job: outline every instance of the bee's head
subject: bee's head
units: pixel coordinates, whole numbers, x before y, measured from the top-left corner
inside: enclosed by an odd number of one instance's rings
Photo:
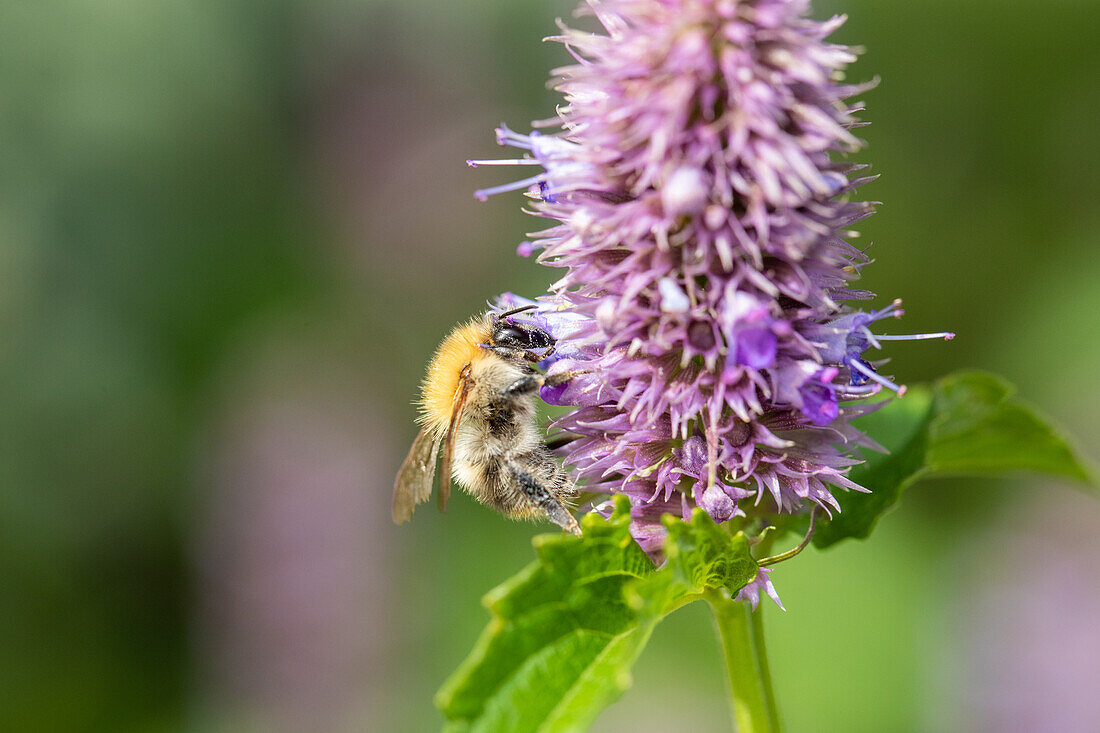
[[[510,316],[522,311],[531,309],[535,306],[526,306],[498,314],[493,317],[490,346],[500,353],[508,351],[521,352],[527,361],[538,362],[551,354],[556,340],[545,331],[533,325],[511,320]]]

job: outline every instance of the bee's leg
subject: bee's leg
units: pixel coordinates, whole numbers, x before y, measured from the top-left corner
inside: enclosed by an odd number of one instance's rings
[[[543,386],[555,387],[568,382],[577,376],[591,372],[588,370],[571,370],[550,375],[536,374],[527,375],[517,380],[502,391],[501,396],[507,398],[528,394],[535,391]]]
[[[522,494],[544,512],[549,519],[564,530],[576,535],[583,534],[576,520],[572,515],[553,494],[534,477],[513,461],[507,461],[508,468],[515,479]]]
[[[553,355],[556,351],[557,346],[555,342],[550,345],[541,355],[536,355],[539,357],[534,361],[538,362],[546,359]]]
[[[547,359],[555,353],[556,349],[556,345],[551,345],[542,352],[537,352],[534,350],[524,350],[521,352],[524,359],[529,362],[536,364]]]

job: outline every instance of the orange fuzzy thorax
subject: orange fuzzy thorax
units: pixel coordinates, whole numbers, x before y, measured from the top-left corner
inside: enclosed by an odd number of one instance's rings
[[[446,431],[451,417],[454,396],[459,384],[459,376],[464,366],[485,357],[487,353],[478,345],[488,343],[491,337],[491,323],[488,317],[480,316],[458,327],[447,336],[438,348],[429,365],[427,375],[422,385],[420,404],[420,421],[430,427],[435,434],[441,435]]]

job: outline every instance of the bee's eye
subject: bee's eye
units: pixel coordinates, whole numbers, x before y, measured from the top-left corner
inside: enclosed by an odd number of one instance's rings
[[[502,328],[497,332],[496,341],[503,345],[512,345],[521,346],[525,344],[526,340],[526,334],[519,329],[511,326],[507,326]]]
[[[551,346],[554,342],[554,339],[547,333],[539,329],[536,329],[528,335],[531,345],[538,348],[543,348]]]
[[[545,332],[537,327],[502,322],[497,325],[493,335],[493,341],[495,345],[523,350],[540,349],[549,347],[554,344],[554,339]]]

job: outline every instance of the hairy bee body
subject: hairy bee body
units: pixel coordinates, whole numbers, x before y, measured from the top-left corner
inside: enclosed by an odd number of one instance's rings
[[[425,419],[442,439],[451,415],[452,398],[462,367],[469,364],[472,387],[454,437],[454,458],[452,478],[476,499],[510,517],[530,519],[542,516],[543,512],[526,499],[510,475],[509,462],[522,466],[559,498],[572,498],[573,493],[565,473],[549,454],[537,423],[535,391],[517,395],[504,400],[498,398],[510,385],[537,372],[525,363],[515,363],[479,346],[491,342],[490,318],[481,318],[454,331],[441,345],[431,363],[422,389],[421,406]]]
[[[553,338],[533,326],[511,323],[504,316],[489,313],[455,329],[437,348],[420,391],[420,421],[424,426],[395,482],[394,519],[401,523],[409,518],[416,504],[426,500],[431,491],[435,469],[435,457],[442,444],[444,472],[440,479],[440,501],[445,502],[451,478],[479,501],[514,519],[549,519],[568,531],[579,532],[579,527],[567,508],[577,491],[547,448],[535,417],[537,388],[548,380],[531,365],[553,350]]]

